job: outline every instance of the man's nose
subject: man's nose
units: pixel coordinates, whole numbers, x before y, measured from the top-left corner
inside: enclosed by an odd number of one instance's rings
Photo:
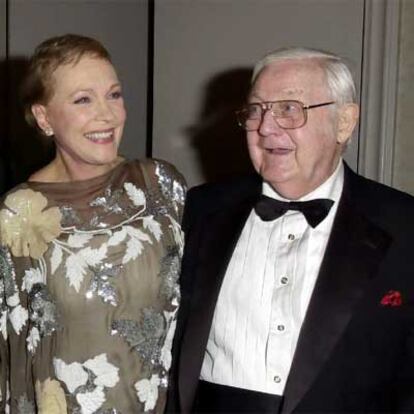
[[[275,118],[272,113],[272,109],[266,109],[263,114],[261,122],[258,130],[260,134],[265,136],[271,134],[282,134],[284,131],[277,123]]]

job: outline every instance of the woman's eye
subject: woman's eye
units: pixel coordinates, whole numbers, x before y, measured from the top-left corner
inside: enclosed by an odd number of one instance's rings
[[[74,103],[77,104],[83,104],[90,103],[90,98],[85,96],[86,97],[81,97],[75,100]]]
[[[111,93],[110,96],[111,99],[120,99],[122,96],[122,92],[120,91],[115,91]]]

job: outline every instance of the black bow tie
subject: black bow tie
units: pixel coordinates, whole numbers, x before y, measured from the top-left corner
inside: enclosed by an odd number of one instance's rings
[[[293,210],[300,211],[305,217],[309,225],[315,228],[328,214],[334,202],[329,199],[316,199],[308,201],[294,201],[288,202],[282,201],[261,195],[254,208],[259,217],[264,221],[271,221],[277,219],[289,210]]]

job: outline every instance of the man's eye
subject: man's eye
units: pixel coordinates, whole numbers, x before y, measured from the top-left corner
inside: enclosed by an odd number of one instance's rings
[[[90,98],[88,97],[81,97],[77,99],[73,102],[76,104],[83,104],[90,103]]]
[[[280,105],[280,112],[283,114],[294,114],[298,112],[299,111],[299,107],[295,103],[287,102]]]
[[[251,105],[247,107],[247,111],[246,111],[249,117],[255,117],[260,116],[261,112],[261,109],[259,105]]]

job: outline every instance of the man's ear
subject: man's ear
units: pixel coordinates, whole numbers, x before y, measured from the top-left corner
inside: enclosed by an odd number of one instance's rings
[[[352,103],[348,103],[341,106],[339,110],[338,118],[337,141],[338,144],[345,144],[349,140],[356,125],[359,117],[359,105]]]
[[[33,115],[36,120],[38,126],[43,132],[46,136],[50,136],[53,135],[53,130],[48,120],[47,114],[47,110],[45,106],[41,104],[35,104],[31,106],[31,111]]]

